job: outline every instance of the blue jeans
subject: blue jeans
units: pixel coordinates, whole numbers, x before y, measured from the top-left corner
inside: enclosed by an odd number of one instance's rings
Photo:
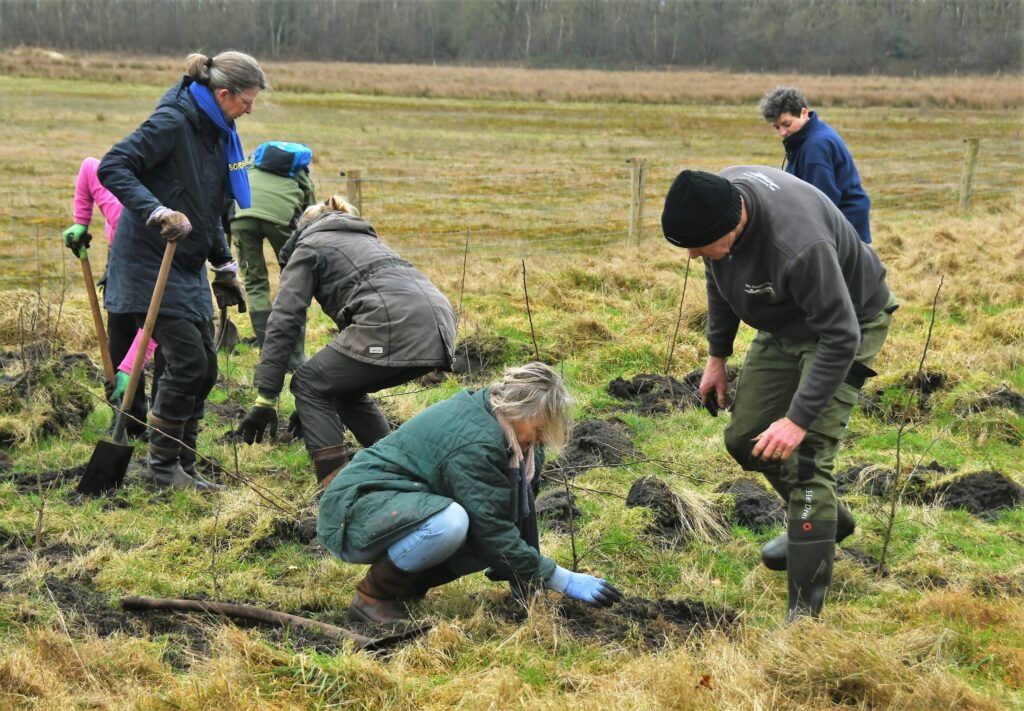
[[[343,549],[340,557],[348,563],[371,563],[379,558],[385,550],[393,563],[399,568],[407,572],[418,572],[437,565],[449,559],[465,542],[469,523],[468,514],[460,504],[453,502],[447,508],[428,518],[412,531],[399,536],[397,540],[385,540],[367,549]]]

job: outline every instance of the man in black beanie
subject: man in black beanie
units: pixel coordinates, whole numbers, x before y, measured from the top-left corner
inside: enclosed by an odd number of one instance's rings
[[[699,394],[712,412],[726,407],[726,364],[741,320],[757,330],[742,369],[725,438],[726,449],[745,470],[761,472],[788,504],[788,530],[764,546],[761,558],[769,568],[788,571],[789,597],[787,620],[803,615],[818,616],[831,581],[836,542],[854,532],[853,516],[838,501],[832,472],[835,455],[865,379],[875,374],[870,367],[884,341],[897,303],[886,285],[884,266],[834,204],[815,187],[780,170],[759,166],[734,166],[715,174],[688,170],[678,174],[667,195],[661,221],[666,239],[695,257],[704,257],[708,306],[708,355]]]

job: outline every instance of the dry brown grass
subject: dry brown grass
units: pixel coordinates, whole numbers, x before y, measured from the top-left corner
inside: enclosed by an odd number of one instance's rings
[[[1019,75],[950,77],[822,76],[694,71],[610,71],[419,65],[264,61],[275,90],[287,92],[341,92],[380,95],[543,101],[576,101],[723,104],[756,104],[764,93],[778,84],[798,84],[817,106],[935,107],[987,109],[1004,109],[1024,107],[1024,86]],[[19,48],[0,53],[0,74],[145,84],[165,84],[182,72],[183,58],[98,54],[59,53],[35,48]]]

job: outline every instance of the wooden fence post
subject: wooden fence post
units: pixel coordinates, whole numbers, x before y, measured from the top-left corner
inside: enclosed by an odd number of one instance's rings
[[[629,222],[628,242],[639,246],[642,239],[642,233],[644,214],[644,202],[646,178],[647,158],[639,156],[635,156],[626,160],[630,167],[631,198]]]
[[[977,158],[979,150],[980,140],[977,138],[967,138],[963,140],[967,143],[960,185],[959,207],[961,211],[968,211],[970,207],[972,185]]]
[[[348,202],[354,206],[359,212],[361,216],[363,214],[361,170],[357,169],[352,169],[344,172],[346,179],[346,195]]]

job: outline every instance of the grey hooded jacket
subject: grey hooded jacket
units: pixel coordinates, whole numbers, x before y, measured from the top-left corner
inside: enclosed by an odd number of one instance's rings
[[[314,297],[325,312],[341,330],[327,346],[358,361],[394,368],[424,366],[451,369],[455,340],[455,314],[449,302],[427,277],[379,240],[372,225],[366,220],[341,213],[328,213],[308,223],[291,237],[278,256],[283,265],[280,288],[268,324],[263,351],[253,383],[263,396],[276,397],[282,388],[288,361],[305,320],[305,312]]]

